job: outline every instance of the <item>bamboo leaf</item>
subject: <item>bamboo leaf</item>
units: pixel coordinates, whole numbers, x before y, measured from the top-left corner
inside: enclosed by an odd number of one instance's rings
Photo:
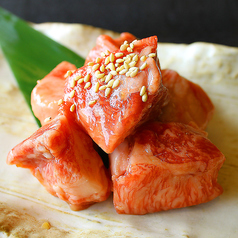
[[[18,83],[19,87],[25,98],[27,103],[31,109],[30,100],[31,92],[37,81],[46,75],[58,64],[63,61],[68,61],[80,68],[84,63],[84,59],[72,51],[49,38],[43,34],[33,29],[28,23],[11,13],[0,7],[0,45],[5,56]]]

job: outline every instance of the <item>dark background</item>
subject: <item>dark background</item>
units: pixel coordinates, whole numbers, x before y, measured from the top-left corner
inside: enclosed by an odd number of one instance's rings
[[[156,1],[148,0],[121,0],[119,1],[107,0],[16,0],[0,0],[0,6],[12,12],[26,20],[37,23],[50,22],[83,23],[119,32],[128,31],[140,38],[156,34],[161,42],[190,43],[197,41],[203,41],[233,46],[238,46],[238,0],[160,0]]]

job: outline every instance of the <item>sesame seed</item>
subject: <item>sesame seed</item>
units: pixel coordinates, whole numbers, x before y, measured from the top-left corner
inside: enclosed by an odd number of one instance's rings
[[[135,61],[133,61],[129,63],[129,65],[130,67],[134,67],[135,66],[137,62]]]
[[[100,63],[101,59],[102,58],[97,57],[96,59],[96,63]]]
[[[106,76],[103,77],[99,80],[102,82],[104,82],[106,78]]]
[[[68,70],[64,76],[64,78],[66,78],[72,75],[72,71],[70,70]]]
[[[106,57],[105,60],[105,64],[107,65],[110,61],[110,57]]]
[[[117,57],[122,57],[124,54],[121,52],[119,52],[114,55]]]
[[[127,77],[130,77],[130,73],[132,72],[128,71],[126,74]]]
[[[73,79],[70,84],[70,87],[73,88],[75,87],[76,83],[77,82]]]
[[[111,52],[107,49],[105,52],[106,55],[109,55],[110,53]]]
[[[95,85],[95,92],[96,94],[99,90],[99,87],[100,85],[98,81]]]
[[[74,105],[73,103],[70,108],[70,111],[73,112],[74,112],[74,111],[76,107],[75,103]]]
[[[108,56],[105,60],[105,64],[108,64],[110,61],[110,57]]]
[[[127,62],[125,60],[124,64],[123,64],[125,69],[129,69],[130,68]]]
[[[84,78],[82,78],[78,80],[78,84],[80,84],[84,82]]]
[[[105,79],[105,83],[109,82],[113,76],[110,72],[106,77]]]
[[[118,73],[121,75],[126,74],[128,70],[129,69],[123,69]]]
[[[128,41],[126,39],[123,44],[128,44]]]
[[[126,44],[122,44],[120,47],[121,52],[122,51],[125,51],[127,49],[128,45]]]
[[[95,77],[99,79],[103,78],[105,74],[104,73],[100,73],[100,71],[96,71],[95,76]]]
[[[130,43],[130,48],[133,49],[134,49],[134,43]]]
[[[92,68],[93,71],[96,71],[99,67],[100,66],[97,62],[97,64],[95,64]]]
[[[134,61],[138,61],[138,55],[136,53],[132,59]]]
[[[73,98],[75,94],[75,90],[72,90],[69,95],[71,97],[69,98]]]
[[[117,72],[122,70],[125,69],[124,65],[121,66],[116,69]]]
[[[115,60],[117,61],[115,62],[120,63],[124,62],[124,60],[120,58],[120,59]]]
[[[137,70],[133,70],[130,74],[130,77],[135,77],[137,75],[138,71],[138,68]]]
[[[115,76],[116,74],[117,76],[117,71],[113,70],[110,72],[110,73]]]
[[[113,84],[112,87],[113,88],[115,88],[119,85],[120,81],[119,79],[116,79]]]
[[[100,92],[101,90],[105,90],[107,87],[108,86],[104,85],[100,87],[99,88]]]
[[[90,62],[86,65],[91,66],[95,65],[94,64],[94,62]]]
[[[148,97],[147,93],[145,92],[142,97],[142,101],[145,102],[147,101]]]
[[[51,228],[51,226],[49,222],[45,222],[41,225],[41,229],[42,228],[47,230]]]
[[[106,68],[107,70],[108,68],[112,71],[115,71],[115,65],[112,63],[111,63],[107,65]]]
[[[90,75],[88,73],[84,78],[84,82],[88,82],[90,79]]]
[[[107,55],[103,52],[101,52],[101,56],[104,57]]]
[[[130,68],[129,69],[130,73],[131,72],[135,70],[139,70],[138,67],[132,67]]]
[[[106,86],[108,87],[112,87],[113,84],[115,80],[113,79],[111,79]]]
[[[112,52],[109,57],[110,58],[110,62],[114,62],[115,58],[114,54]]]
[[[86,89],[90,87],[91,86],[91,82],[87,82],[84,87],[84,89]]]
[[[146,92],[146,87],[144,86],[142,86],[140,92],[140,96],[143,96]]]
[[[142,70],[146,68],[147,67],[147,63],[145,62],[140,66],[140,70]]]
[[[106,98],[110,93],[111,92],[111,88],[109,86],[107,89],[106,87],[105,94]]]
[[[51,119],[51,117],[46,117],[48,118],[45,118],[44,122],[46,123],[50,121]]]
[[[133,52],[133,49],[131,47],[127,47],[127,51],[129,52]]]
[[[100,67],[100,71],[103,72],[105,71],[105,66],[102,64]]]
[[[155,53],[151,53],[147,56],[151,57],[155,57],[157,55]]]
[[[93,100],[88,103],[89,106],[94,105],[97,101],[98,100]]]
[[[141,62],[142,61],[145,61],[146,60],[146,56],[144,55],[140,57]]]
[[[63,99],[59,99],[58,104],[59,105],[61,105],[63,103]]]
[[[79,75],[75,76],[74,80],[77,81],[81,78],[82,78],[82,75],[80,73]]]

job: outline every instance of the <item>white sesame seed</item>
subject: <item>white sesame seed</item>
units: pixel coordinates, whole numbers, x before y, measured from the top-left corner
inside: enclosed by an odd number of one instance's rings
[[[140,96],[143,96],[146,92],[146,87],[144,86],[142,86],[140,92]]]
[[[130,77],[135,77],[137,75],[138,71],[138,68],[137,70],[133,70],[130,74]]]
[[[84,82],[84,78],[82,78],[78,80],[78,84],[80,84]]]
[[[101,90],[105,90],[107,87],[108,86],[104,85],[100,87],[99,88],[100,92]]]
[[[106,69],[110,69],[111,71],[115,71],[115,65],[113,63],[109,63],[106,67]]]
[[[111,88],[109,86],[107,89],[106,87],[105,94],[106,98],[110,93],[111,92]]]
[[[150,53],[148,56],[153,58],[154,57],[157,55],[154,53]]]
[[[140,66],[140,70],[142,70],[146,68],[147,67],[147,63],[145,62]]]
[[[74,105],[73,103],[70,108],[70,111],[73,112],[74,112],[74,111],[76,107],[75,103]]]
[[[88,103],[89,106],[94,105],[97,101],[98,100],[93,100]]]
[[[104,57],[107,55],[103,52],[101,52],[101,56]]]
[[[135,40],[131,42],[134,44],[139,40],[135,39]]]
[[[68,70],[64,76],[64,78],[66,78],[72,75],[72,71],[70,70]]]
[[[96,71],[99,67],[100,66],[97,62],[97,64],[95,64],[92,68],[93,71]]]
[[[113,79],[111,79],[106,86],[108,87],[112,87],[113,84],[115,80]]]
[[[110,57],[110,62],[114,62],[115,58],[114,54],[112,52],[109,57]]]
[[[106,77],[105,79],[105,83],[109,82],[113,76],[110,72]]]
[[[120,82],[120,80],[118,79],[116,79],[113,84],[112,87],[113,88],[119,87],[118,86]]]
[[[103,72],[105,71],[105,66],[102,64],[100,67],[100,71]]]
[[[80,73],[79,75],[75,76],[74,80],[77,81],[81,78],[82,78],[82,75]]]
[[[86,89],[90,87],[91,86],[91,82],[87,82],[84,87],[84,89]]]
[[[128,41],[126,39],[123,44],[128,44]]]
[[[45,118],[44,122],[46,123],[50,121],[51,119],[51,117],[46,117],[48,118]]]
[[[119,66],[121,67],[117,67],[116,71],[118,72],[119,71],[123,70],[125,68],[124,65]]]
[[[138,55],[136,53],[132,59],[134,61],[138,61]]]
[[[130,43],[130,48],[133,49],[134,49],[134,43]]]
[[[104,82],[106,78],[106,76],[103,77],[99,80],[102,82]]]
[[[145,61],[146,60],[146,56],[144,55],[140,57],[141,62],[142,61]]]
[[[116,70],[112,70],[110,73],[115,76],[116,74],[117,76],[117,71]]]
[[[105,74],[104,73],[100,73],[100,71],[96,71],[95,73],[95,77],[99,79],[103,78]]]
[[[139,70],[138,67],[132,67],[130,68],[129,69],[130,73],[131,72],[135,70]]]
[[[110,57],[106,57],[105,60],[105,64],[107,65],[110,61]]]
[[[76,83],[77,82],[73,79],[72,81],[71,79],[70,87],[73,88],[75,87]]]
[[[130,67],[134,67],[135,66],[137,62],[135,61],[131,61],[129,64]]]
[[[123,69],[118,73],[121,75],[126,74],[128,71],[128,69]]]
[[[127,62],[125,61],[123,65],[125,69],[129,69],[130,68]]]
[[[147,93],[145,92],[142,97],[142,101],[145,102],[147,101],[148,97]]]
[[[126,74],[127,77],[130,77],[130,73],[132,72],[128,71]]]
[[[84,78],[84,82],[88,82],[90,79],[90,74],[87,74]]]
[[[109,55],[110,53],[111,52],[107,49],[105,52],[106,55]]]
[[[120,63],[124,62],[124,60],[120,58],[120,59],[115,60],[117,61],[115,62]]]
[[[96,63],[100,63],[101,59],[102,58],[97,57],[96,59]]]
[[[59,105],[61,105],[63,103],[63,99],[59,99],[58,104]]]
[[[121,52],[119,52],[115,54],[116,57],[119,58],[117,57],[122,57],[124,54]]]
[[[131,47],[127,47],[127,51],[129,52],[133,52],[133,49]]]
[[[95,92],[96,94],[99,90],[99,87],[100,85],[98,81],[95,85]]]
[[[120,47],[121,52],[122,51],[125,51],[127,49],[128,45],[126,44],[122,44]]]
[[[71,97],[69,98],[73,98],[75,94],[75,90],[72,90],[69,95]]]
[[[94,64],[94,62],[90,62],[86,65],[91,66],[95,65]]]

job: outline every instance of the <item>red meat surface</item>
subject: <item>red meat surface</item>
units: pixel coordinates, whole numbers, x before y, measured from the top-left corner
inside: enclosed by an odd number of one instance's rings
[[[219,196],[222,192],[222,188],[217,182],[218,172],[222,165],[225,159],[224,155],[206,138],[206,133],[197,128],[187,125],[179,123],[166,123],[154,122],[141,126],[135,134],[129,137],[109,155],[113,185],[113,199],[115,208],[118,213],[133,214],[143,214],[195,205],[207,202]]]

